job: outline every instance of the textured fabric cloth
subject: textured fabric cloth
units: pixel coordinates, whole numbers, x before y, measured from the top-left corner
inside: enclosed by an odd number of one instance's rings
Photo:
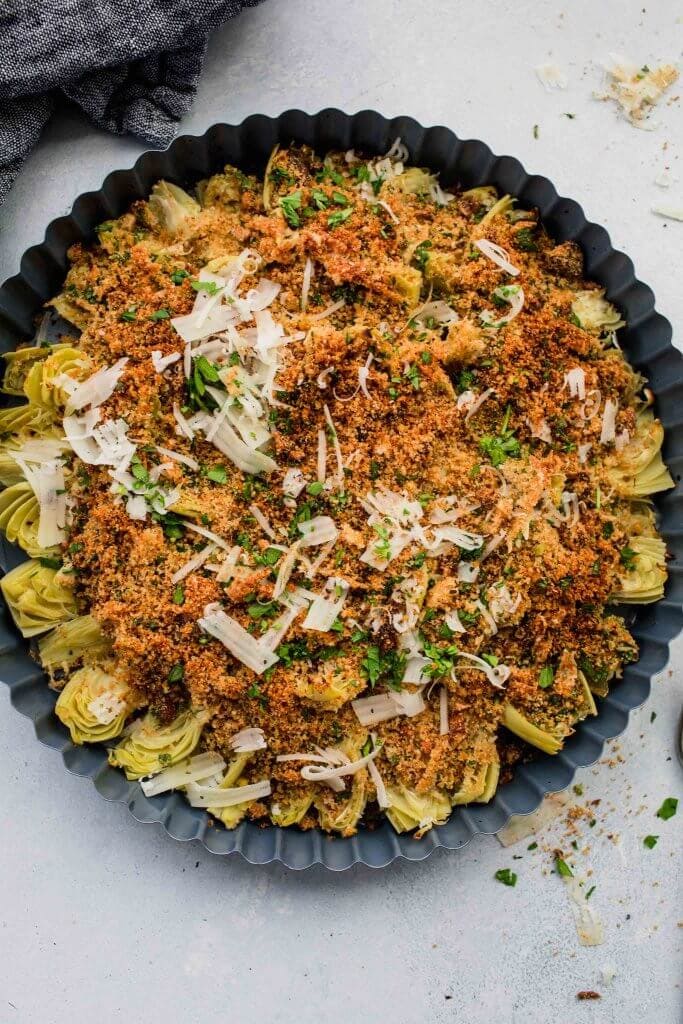
[[[175,134],[177,123],[189,108],[195,94],[210,31],[260,0],[22,0],[0,0],[0,204],[4,199],[23,162],[62,95],[77,103],[99,127],[119,134],[132,133],[159,147],[168,144]]]

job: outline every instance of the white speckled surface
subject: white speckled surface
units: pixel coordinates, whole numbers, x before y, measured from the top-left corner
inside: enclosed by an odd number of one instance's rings
[[[665,796],[683,797],[683,771],[673,756],[674,728],[682,704],[681,642],[674,643],[671,668],[655,679],[650,704],[634,715],[627,735],[612,749],[611,761],[582,771],[583,803],[600,798],[596,825],[571,853],[580,874],[592,871],[593,904],[605,923],[606,943],[590,950],[579,946],[566,893],[546,851],[502,850],[494,839],[479,839],[459,854],[435,855],[425,863],[334,876],[315,870],[300,875],[216,858],[132,821],[126,809],[104,803],[89,784],[64,773],[58,755],[37,745],[30,724],[15,713],[0,688],[1,817],[0,1022],[59,1024],[89,1019],[185,1022],[220,1019],[278,1024],[332,1024],[392,1018],[398,1024],[453,1022],[460,1024],[679,1023],[683,1016],[680,981],[683,911],[680,855],[683,813],[665,823],[653,816]],[[197,102],[182,130],[200,133],[213,122],[297,106],[313,111],[327,105],[405,114],[485,139],[495,151],[512,153],[582,203],[588,216],[603,223],[656,292],[660,309],[679,327],[683,316],[680,264],[683,224],[667,223],[648,212],[654,201],[683,201],[683,180],[664,192],[653,181],[666,164],[681,180],[682,105],[662,105],[654,132],[638,132],[590,96],[600,77],[592,62],[615,49],[646,63],[682,59],[683,7],[677,2],[557,0],[423,0],[416,4],[390,0],[272,0],[216,34]],[[71,111],[56,118],[0,213],[0,280],[15,272],[20,255],[82,190],[97,188],[109,169],[130,165],[143,147],[134,141],[103,136]],[[564,65],[571,83],[565,92],[545,94],[531,68],[548,59]],[[516,888],[506,888],[492,878],[505,865],[520,875]],[[600,991],[600,1001],[576,1002],[576,991]],[[654,851],[641,845],[648,832],[661,835]],[[556,828],[547,845],[561,845],[564,831]],[[604,968],[617,971],[609,986],[600,980]]]

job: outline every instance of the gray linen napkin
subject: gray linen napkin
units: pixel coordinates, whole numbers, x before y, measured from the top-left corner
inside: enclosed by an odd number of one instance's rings
[[[175,134],[177,123],[189,108],[194,97],[210,32],[245,8],[257,5],[257,0],[41,0],[0,0],[0,204],[4,200],[28,153],[37,140],[61,95],[76,102],[98,126],[117,134],[134,133],[157,147],[168,144]]]

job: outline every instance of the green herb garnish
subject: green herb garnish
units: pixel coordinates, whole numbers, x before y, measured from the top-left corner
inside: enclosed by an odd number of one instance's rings
[[[340,226],[350,217],[354,210],[353,205],[348,207],[334,212],[330,214],[327,220],[328,226],[333,229]]]
[[[545,689],[549,688],[552,684],[554,679],[554,671],[551,665],[546,665],[541,670],[539,674],[538,684],[540,688]]]
[[[192,288],[197,292],[204,292],[211,296],[213,296],[221,290],[221,286],[215,282],[211,281],[192,280],[190,283]]]
[[[285,218],[290,227],[297,228],[300,226],[301,222],[300,216],[298,212],[301,207],[302,195],[300,190],[280,198],[279,203]]]
[[[556,854],[555,863],[556,873],[562,877],[573,877],[573,872],[570,867],[562,857]]]
[[[206,477],[213,482],[220,484],[224,484],[227,483],[227,471],[225,467],[221,465],[209,469],[206,473]]]
[[[663,820],[668,820],[677,813],[678,799],[673,797],[667,797],[662,804],[656,813],[656,816]]]
[[[507,886],[511,887],[515,886],[518,878],[517,874],[507,867],[496,871],[494,875],[495,879]]]

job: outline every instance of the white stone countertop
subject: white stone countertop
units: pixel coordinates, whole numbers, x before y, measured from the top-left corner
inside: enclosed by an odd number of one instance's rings
[[[301,873],[213,857],[195,844],[181,845],[153,827],[136,824],[124,807],[103,803],[90,783],[66,774],[58,755],[36,743],[31,724],[14,712],[0,687],[0,879],[0,1023],[65,1024],[93,1019],[179,1024],[218,1020],[271,1024],[334,1024],[391,1020],[399,1024],[584,1024],[678,1024],[683,1019],[681,846],[683,811],[665,823],[654,816],[665,796],[683,797],[683,771],[674,754],[675,725],[683,700],[680,641],[675,641],[669,668],[654,679],[652,697],[600,763],[579,773],[580,805],[600,799],[593,830],[584,825],[574,862],[596,887],[591,902],[605,924],[605,944],[591,949],[579,946],[565,887],[553,872],[550,848],[568,842],[561,823],[544,833],[539,850],[502,849],[494,838],[477,837],[465,850],[379,871],[357,868],[338,876],[316,869]],[[495,151],[513,154],[582,204],[587,216],[607,226],[615,246],[629,253],[677,332],[683,320],[682,225],[651,214],[654,202],[683,203],[683,118],[679,99],[663,103],[654,114],[655,131],[638,131],[591,95],[602,79],[597,63],[613,50],[652,66],[665,59],[682,64],[683,6],[679,0],[516,0],[373,0],[271,0],[215,33],[196,103],[181,131],[199,134],[216,121],[238,121],[250,113],[337,106],[350,111],[369,107],[451,127],[462,137],[482,137]],[[96,131],[77,113],[68,109],[55,118],[0,211],[0,280],[16,272],[21,254],[82,190],[97,189],[110,169],[130,166],[145,146]],[[535,64],[557,61],[568,73],[568,89],[547,94],[533,74]],[[508,866],[519,875],[515,889],[502,886],[493,875]],[[665,192],[654,181],[666,166],[678,180]],[[597,990],[600,1000],[577,1002],[578,990]],[[644,835],[661,836],[653,851],[643,847]]]

